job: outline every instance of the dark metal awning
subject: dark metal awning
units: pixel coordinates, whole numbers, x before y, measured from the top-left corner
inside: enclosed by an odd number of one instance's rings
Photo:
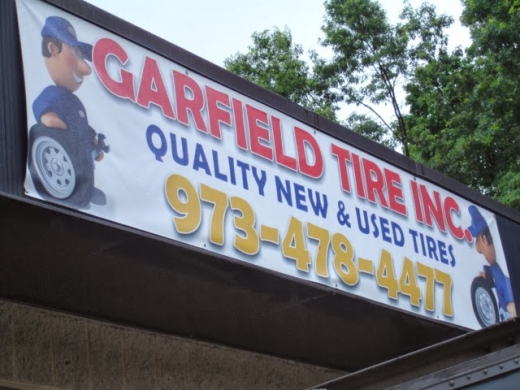
[[[163,332],[215,342],[235,347],[350,371],[354,371],[452,337],[462,334],[465,330],[424,319],[311,283],[297,280],[230,259],[222,258],[144,233],[36,201],[0,195],[0,229],[2,240],[0,247],[0,297],[35,304],[81,315]]]
[[[314,387],[314,389],[331,390],[375,390],[384,389],[405,390],[431,390],[464,389],[468,390],[497,389],[507,390],[512,389],[517,389],[520,376],[520,322],[518,318],[464,335],[406,355]]]

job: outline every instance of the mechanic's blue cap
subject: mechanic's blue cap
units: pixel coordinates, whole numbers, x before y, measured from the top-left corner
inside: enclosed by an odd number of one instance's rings
[[[488,224],[479,211],[476,206],[472,205],[473,206],[469,206],[468,210],[471,216],[471,220],[472,220],[471,226],[468,227],[468,229],[475,238],[480,234],[487,228],[488,228]]]
[[[92,45],[78,41],[75,29],[73,27],[69,21],[61,17],[56,16],[52,16],[47,18],[44,26],[41,32],[41,37],[50,37],[55,38],[66,44],[79,49],[85,60],[92,61]]]

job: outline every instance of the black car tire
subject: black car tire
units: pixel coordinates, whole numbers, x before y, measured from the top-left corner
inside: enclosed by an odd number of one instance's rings
[[[479,323],[483,328],[499,322],[499,313],[496,299],[489,282],[482,277],[476,277],[473,281],[471,287],[471,296],[474,313]]]
[[[51,128],[38,124],[32,127],[29,133],[28,154],[28,161],[29,171],[36,190],[43,199],[75,208],[81,208],[89,204],[94,186],[94,167],[90,153],[85,150],[71,131],[57,128]]]

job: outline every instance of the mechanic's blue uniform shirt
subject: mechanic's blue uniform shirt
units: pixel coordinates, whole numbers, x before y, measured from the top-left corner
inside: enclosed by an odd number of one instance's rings
[[[65,89],[54,85],[45,88],[33,103],[33,113],[38,123],[41,123],[41,116],[49,112],[54,112],[66,124],[67,129],[62,131],[70,131],[77,147],[77,151],[83,151],[86,156],[90,156],[95,146],[94,144],[95,132],[88,124],[88,120],[85,108],[79,98]]]
[[[512,290],[509,278],[505,276],[498,263],[496,263],[490,266],[493,277],[498,298],[499,302],[499,306],[506,311],[507,309],[507,304],[514,301],[513,296]]]

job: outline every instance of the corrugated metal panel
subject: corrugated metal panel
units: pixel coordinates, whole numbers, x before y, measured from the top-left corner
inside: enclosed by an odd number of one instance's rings
[[[0,57],[0,192],[21,196],[23,192],[23,181],[25,169],[26,143],[26,122],[24,85],[16,13],[14,1],[0,1],[0,53],[3,53]]]

